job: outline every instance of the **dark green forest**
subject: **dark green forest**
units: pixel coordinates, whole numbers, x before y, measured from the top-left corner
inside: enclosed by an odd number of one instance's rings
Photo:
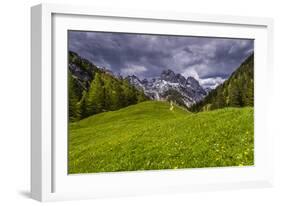
[[[73,52],[69,52],[68,88],[69,121],[73,122],[95,114],[107,111],[112,111],[147,100],[147,98],[143,92],[138,90],[125,79],[121,77],[116,77],[109,71],[105,69],[99,68],[91,63],[87,60],[82,58]]]
[[[252,54],[242,63],[238,69],[233,72],[229,79],[215,89],[210,92],[202,101],[195,104],[190,107],[189,110],[195,112],[205,111],[212,110],[220,108],[229,107],[242,107],[249,106],[254,107],[254,54]]]

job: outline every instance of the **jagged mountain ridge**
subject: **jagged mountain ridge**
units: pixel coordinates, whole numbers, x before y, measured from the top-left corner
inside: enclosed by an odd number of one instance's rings
[[[201,101],[207,94],[207,93],[197,80],[192,77],[188,77],[186,78],[180,74],[176,74],[171,70],[169,69],[162,72],[159,77],[148,80],[147,79],[141,80],[135,75],[128,76],[125,78],[138,89],[143,90],[145,94],[151,99],[156,100],[172,100],[179,104],[183,106],[189,107],[197,102]]]
[[[146,79],[140,80],[137,76],[133,75],[125,77],[129,82],[132,85],[137,89],[144,92],[147,97],[152,100],[171,100],[182,106],[189,107],[194,104],[200,101],[207,95],[208,91],[203,88],[195,78],[191,77],[186,78],[180,74],[176,74],[176,73],[169,69],[163,71],[159,76],[150,80]],[[71,60],[69,63],[69,70],[76,81],[79,87],[80,93],[81,94],[83,90],[88,90],[91,82],[93,79],[94,73],[101,71],[113,76],[117,79],[123,78],[119,76],[116,76],[110,71],[104,68],[100,68],[90,62],[86,59],[82,58],[77,54],[70,51],[69,56]],[[80,94],[79,98],[81,98]]]

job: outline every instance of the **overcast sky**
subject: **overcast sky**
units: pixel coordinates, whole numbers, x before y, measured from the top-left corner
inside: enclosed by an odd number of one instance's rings
[[[82,57],[87,59],[99,67],[104,67],[113,71],[113,73],[125,76],[134,74],[141,79],[146,78],[153,78],[159,76],[163,70],[170,69],[177,73],[179,73],[186,77],[192,76],[198,80],[205,87],[213,87],[224,81],[254,50],[254,41],[246,39],[213,38],[199,37],[177,36],[151,35],[117,33],[89,32],[69,31],[69,50],[76,52]]]

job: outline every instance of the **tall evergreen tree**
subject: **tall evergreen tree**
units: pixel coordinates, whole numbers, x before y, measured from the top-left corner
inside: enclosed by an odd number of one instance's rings
[[[147,100],[147,97],[145,95],[143,89],[142,92],[141,90],[137,96],[137,102],[139,103]]]
[[[97,72],[95,75],[94,79],[91,83],[90,88],[88,93],[88,97],[86,102],[87,112],[88,115],[91,115],[102,112],[104,108],[104,89],[103,84],[100,73]]]
[[[213,109],[221,108],[225,106],[225,99],[223,91],[223,87],[220,87],[218,90],[217,95],[215,99],[215,101],[212,106],[212,110]]]
[[[77,84],[75,80],[69,72],[68,74],[68,102],[69,112],[68,117],[69,115],[69,121],[74,122],[72,121],[76,121],[80,119],[79,104],[78,105],[79,99],[77,95]]]
[[[137,99],[136,92],[135,88],[131,85],[130,85],[129,81],[125,79],[124,81],[123,79],[123,89],[124,101],[123,106],[126,106],[137,103]]]
[[[250,81],[249,79],[249,84],[247,93],[248,93],[247,105],[250,106],[254,106],[254,81],[252,78]]]
[[[237,84],[237,82],[233,82],[231,85],[229,93],[229,106],[234,107],[240,107],[241,105],[242,100],[241,93]]]
[[[112,104],[113,104],[112,99],[113,92],[114,92],[112,87],[114,86],[112,86],[113,82],[112,84],[113,79],[108,77],[104,76],[103,80],[104,84],[104,108],[106,111],[111,110]]]
[[[87,112],[87,104],[88,92],[87,94],[86,90],[84,90],[82,96],[82,97],[79,103],[80,113],[80,115],[81,119],[86,117],[89,116]]]
[[[123,92],[119,81],[114,81],[112,87],[113,91],[112,92],[111,100],[112,102],[111,110],[115,110],[119,109],[123,107],[125,103],[124,98]]]

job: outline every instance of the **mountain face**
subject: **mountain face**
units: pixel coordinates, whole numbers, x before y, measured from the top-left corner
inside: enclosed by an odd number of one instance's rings
[[[95,114],[107,111],[112,111],[148,100],[142,90],[138,90],[135,86],[131,85],[127,80],[116,76],[110,71],[103,68],[99,68],[85,59],[80,57],[79,55],[73,52],[69,52],[68,65],[69,70],[68,73],[68,108],[69,120],[73,122]]]
[[[134,75],[126,77],[132,85],[133,85],[138,89],[144,91],[145,95],[154,100],[170,100],[174,101],[180,105],[184,106],[189,107],[197,102],[201,101],[207,94],[207,93],[199,83],[197,80],[192,77],[186,78],[180,74],[176,74],[171,70],[164,70],[159,77],[148,80],[147,79],[141,80],[136,76]]]
[[[143,91],[146,96],[147,97],[152,100],[164,100],[173,101],[180,105],[185,107],[189,107],[202,100],[206,96],[209,91],[203,89],[197,80],[192,77],[186,78],[180,74],[176,74],[171,70],[165,70],[159,75],[160,76],[149,80],[147,79],[140,80],[136,75],[127,76],[124,80],[128,81],[132,85],[139,91]],[[77,54],[70,51],[69,54],[69,70],[73,78],[75,78],[75,83],[78,88],[78,99],[81,99],[83,91],[88,91],[93,80],[95,73],[103,73],[121,82],[121,77],[114,76],[110,71],[103,68],[99,68],[87,60],[81,57]]]
[[[98,69],[98,68],[87,60],[83,58],[82,58],[77,54],[71,51],[69,51],[69,61],[68,66],[71,77],[75,79],[75,83],[77,88],[79,89],[81,94],[79,97],[80,99],[81,97],[83,89],[84,90],[88,90],[91,82],[93,79],[94,74]]]
[[[221,108],[226,107],[237,107],[254,106],[254,54],[252,54],[238,67],[224,83],[220,85],[215,89],[209,92],[207,96],[203,99],[195,104],[189,109],[196,112]]]

